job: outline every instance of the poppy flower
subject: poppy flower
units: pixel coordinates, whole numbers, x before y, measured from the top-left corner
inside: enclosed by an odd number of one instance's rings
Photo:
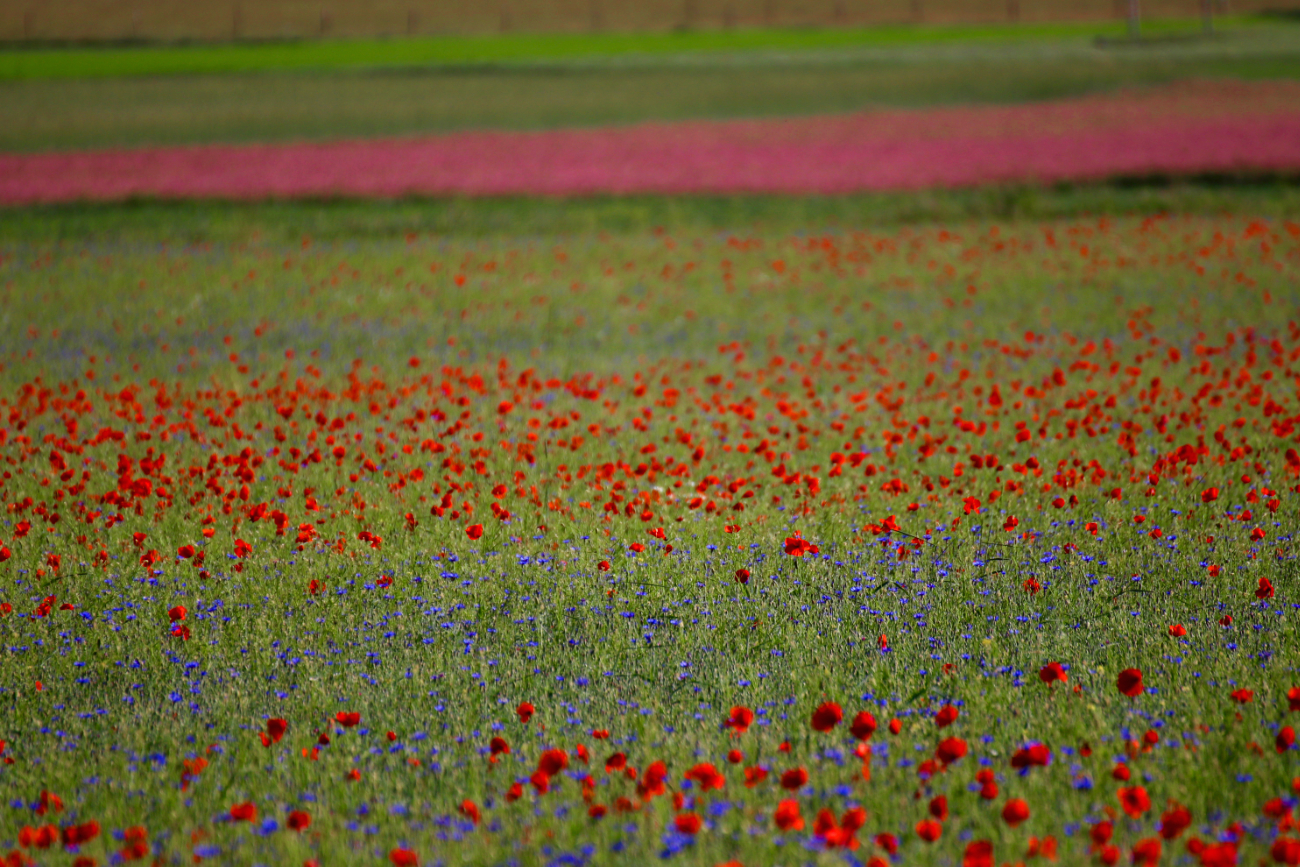
[[[1230,627],[1233,621],[1233,618],[1231,614],[1226,614],[1218,620],[1219,625],[1225,627]]]
[[[893,834],[885,833],[880,833],[873,838],[873,842],[891,856],[897,853],[899,845],[898,839]]]
[[[768,770],[760,766],[753,766],[744,768],[745,786],[748,788],[753,788],[763,781],[768,775]]]
[[[1023,799],[1015,798],[1007,801],[1001,813],[1002,819],[1010,826],[1014,828],[1025,821],[1029,818],[1030,812],[1027,804]]]
[[[749,570],[742,568],[736,570],[735,577],[738,582],[742,584],[747,584],[751,575]]]
[[[966,755],[968,748],[967,743],[961,738],[953,737],[941,741],[935,750],[935,757],[945,766],[953,763]]]
[[[979,793],[982,800],[995,800],[998,796],[999,788],[995,780],[995,776],[992,770],[986,768],[979,771],[976,776],[976,781],[980,786]]]
[[[588,815],[590,819],[598,820],[604,817],[608,811],[607,807],[601,804],[592,804],[588,809]]]
[[[735,749],[731,749],[727,754],[726,758],[729,763],[734,764],[738,764],[744,760],[744,754],[741,750]]]
[[[85,823],[64,827],[62,831],[62,842],[65,847],[78,846],[91,841],[98,837],[101,831],[101,827],[97,821],[92,820]]]
[[[829,732],[843,720],[842,708],[835,702],[826,702],[819,706],[814,712],[811,718],[810,725],[816,731],[823,733]]]
[[[302,831],[309,827],[311,823],[311,815],[305,811],[295,810],[291,811],[287,819],[287,824],[290,829],[297,831]]]
[[[819,549],[808,541],[797,537],[789,537],[784,540],[784,550],[787,555],[795,557],[802,557],[806,554],[810,553],[815,554],[819,553]]]
[[[1239,704],[1244,704],[1252,702],[1254,694],[1253,691],[1242,688],[1238,688],[1231,693],[1231,697]]]
[[[414,851],[402,848],[395,848],[389,851],[389,860],[396,867],[418,867],[419,861],[418,856]]]
[[[481,816],[478,806],[473,801],[466,799],[458,806],[458,811],[475,825],[479,824]]]
[[[495,736],[489,742],[490,759],[493,760],[499,755],[511,754],[509,743],[503,738],[499,736]]]
[[[507,803],[512,803],[518,800],[523,794],[522,784],[517,781],[510,786],[505,795],[504,798]]]
[[[801,767],[797,767],[786,771],[781,775],[780,782],[781,787],[791,791],[796,791],[807,784],[809,777],[805,768]]]
[[[334,718],[338,724],[346,728],[354,727],[358,725],[360,720],[360,716],[359,712],[337,712]]]
[[[785,799],[779,803],[773,815],[774,824],[782,831],[787,832],[794,830],[802,830],[805,826],[805,822],[801,814],[799,803],[792,799]]]
[[[866,740],[872,737],[877,728],[877,724],[873,715],[867,711],[861,711],[854,718],[849,730],[857,740]]]
[[[1121,694],[1131,698],[1135,697],[1143,693],[1145,689],[1142,678],[1143,674],[1141,670],[1136,668],[1129,668],[1120,672],[1117,679],[1117,687]]]
[[[607,758],[605,762],[605,769],[607,773],[612,773],[624,769],[627,765],[627,758],[625,754],[621,752],[616,752]]]
[[[543,752],[539,758],[537,770],[549,777],[555,777],[563,770],[567,769],[569,765],[569,758],[566,752],[560,749],[551,749]]]
[[[1155,867],[1159,862],[1162,852],[1162,844],[1158,838],[1146,838],[1135,844],[1132,850],[1132,861],[1135,867]]]
[[[1131,773],[1127,765],[1118,762],[1113,768],[1111,774],[1113,779],[1123,782],[1129,781],[1131,777]]]
[[[918,836],[924,841],[928,843],[933,843],[941,837],[942,833],[942,825],[938,822],[931,819],[927,819],[919,822],[915,825],[915,830]]]
[[[889,728],[890,733],[897,736],[901,731],[902,724],[900,720],[896,718],[890,719]]]
[[[535,706],[528,702],[522,702],[516,707],[516,712],[520,722],[525,723],[529,722],[535,712]]]
[[[230,812],[231,820],[253,822],[256,818],[257,812],[254,804],[250,802],[245,802],[231,807]]]
[[[1160,836],[1166,840],[1174,839],[1190,826],[1192,819],[1190,812],[1182,805],[1171,803],[1170,809],[1162,814],[1161,819]]]
[[[701,791],[707,792],[713,789],[721,790],[725,784],[725,778],[717,768],[711,763],[700,763],[688,770],[684,775],[686,779],[692,780],[699,784]]]
[[[278,743],[286,733],[288,725],[287,721],[281,718],[268,718],[265,723],[266,729],[265,733],[262,733],[262,742],[265,747],[269,747],[271,744]]]
[[[1285,752],[1293,747],[1296,741],[1296,735],[1293,726],[1283,726],[1277,733],[1275,737],[1275,746],[1276,752],[1280,754]]]
[[[1175,638],[1184,637],[1188,634],[1187,629],[1181,624],[1173,624],[1168,627],[1168,633],[1170,636]]]
[[[950,725],[958,719],[959,712],[957,708],[951,705],[945,705],[935,714],[934,719],[937,727],[941,729]]]
[[[975,840],[968,843],[963,853],[962,867],[993,867],[994,863],[992,842],[987,840]]]
[[[1149,811],[1151,804],[1150,799],[1144,787],[1136,786],[1132,787],[1121,787],[1117,793],[1124,812],[1133,818],[1138,818]]]
[[[677,831],[682,834],[691,835],[698,833],[701,828],[702,823],[700,817],[694,813],[680,813],[674,819],[674,825]]]
[[[735,706],[731,708],[730,714],[723,727],[731,729],[738,733],[745,733],[753,722],[755,718],[754,712],[750,709],[744,706]]]
[[[608,729],[597,729],[590,732],[591,737],[598,740],[606,740],[610,738],[610,733]]]
[[[1216,487],[1209,487],[1201,493],[1201,499],[1203,503],[1207,504],[1216,500],[1219,496],[1219,489]]]
[[[471,540],[478,540],[483,536],[484,529],[482,524],[474,524],[466,527],[465,530],[467,537]]]
[[[1012,768],[1023,769],[1035,766],[1045,766],[1051,762],[1051,751],[1044,745],[1040,743],[1032,743],[1017,750],[1013,755],[1010,761]]]
[[[1293,686],[1288,691],[1287,696],[1289,707],[1289,711],[1295,712],[1300,710],[1300,686]]]
[[[947,797],[941,794],[931,799],[928,804],[928,811],[931,816],[939,821],[943,821],[947,820],[949,813]]]
[[[1273,598],[1275,594],[1274,586],[1268,578],[1261,576],[1258,581],[1258,586],[1254,593],[1257,599],[1261,600]]]
[[[1284,837],[1278,837],[1273,842],[1270,848],[1270,855],[1275,863],[1289,865],[1300,865],[1300,839]]]
[[[178,605],[168,610],[168,614],[170,621],[174,623],[184,621],[187,616],[187,610],[184,606]]]
[[[1068,682],[1068,676],[1060,662],[1052,662],[1040,669],[1039,674],[1040,681],[1044,683],[1049,684],[1059,681],[1064,682]]]

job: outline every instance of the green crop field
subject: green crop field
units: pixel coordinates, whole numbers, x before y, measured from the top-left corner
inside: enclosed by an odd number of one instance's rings
[[[1293,186],[1089,188],[814,199],[618,199],[78,207],[0,211],[0,500],[0,777],[13,805],[0,824],[0,850],[14,863],[374,863],[991,864],[1051,856],[1063,863],[1295,863],[1297,648],[1297,282],[1300,234]]]

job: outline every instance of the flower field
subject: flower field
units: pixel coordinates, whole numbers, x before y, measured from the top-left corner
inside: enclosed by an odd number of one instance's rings
[[[1293,176],[1300,168],[1300,87],[1289,81],[1265,82],[1196,82],[1061,101],[1013,105],[896,110],[788,119],[651,123],[630,126],[521,132],[484,131],[399,139],[244,145],[212,145],[0,155],[0,205],[149,198],[255,200],[273,198],[451,195],[732,194],[736,193],[841,194],[861,191],[967,187],[993,184],[1097,181],[1117,177],[1266,174]]]
[[[197,242],[159,229],[153,242],[71,238],[0,246],[0,657],[0,777],[9,801],[0,821],[3,863],[746,864],[1300,864],[1296,568],[1300,223],[1223,215],[1104,218],[817,231],[768,226],[733,232],[654,230],[518,237],[408,235]]]

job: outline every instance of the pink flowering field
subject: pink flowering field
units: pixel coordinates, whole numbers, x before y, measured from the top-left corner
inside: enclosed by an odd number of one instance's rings
[[[844,115],[736,121],[698,121],[529,132],[473,132],[415,137],[256,145],[214,145],[0,155],[0,204],[119,200],[133,197],[241,199],[429,195],[545,195],[731,193],[825,194],[1015,183],[1074,182],[1149,175],[1288,174],[1300,169],[1300,82],[1185,82],[1174,85],[1054,102],[1012,105],[869,111]]]

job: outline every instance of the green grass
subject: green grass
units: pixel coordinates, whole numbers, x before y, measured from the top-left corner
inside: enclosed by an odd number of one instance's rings
[[[1076,41],[1124,34],[1124,24],[1116,22],[965,26],[902,25],[864,29],[769,29],[620,34],[516,34],[376,40],[277,42],[246,44],[11,49],[0,53],[0,80],[56,79],[395,68],[504,66],[615,61],[628,58],[659,62],[691,56],[826,52],[1045,41]],[[1249,17],[1227,17],[1220,21],[1220,28],[1295,29],[1295,24]],[[1200,22],[1163,20],[1144,24],[1144,33],[1154,36],[1196,32]]]
[[[449,865],[551,862],[713,864],[841,863],[811,835],[818,810],[867,809],[859,860],[880,854],[874,834],[897,834],[905,863],[960,863],[966,838],[992,840],[997,863],[1023,858],[1030,836],[1058,840],[1062,865],[1090,863],[1088,829],[1118,807],[1117,763],[1149,792],[1152,810],[1114,825],[1124,862],[1174,799],[1194,820],[1165,853],[1244,825],[1239,864],[1266,859],[1277,828],[1260,806],[1291,793],[1300,753],[1274,751],[1296,672],[1300,593],[1294,435],[1300,229],[1293,186],[987,191],[915,198],[525,201],[79,207],[0,212],[1,520],[0,615],[0,786],[26,804],[53,792],[63,811],[6,810],[0,818],[0,849],[16,848],[22,825],[101,823],[82,853],[104,863],[133,825],[162,862],[381,863],[399,846]],[[618,750],[640,771],[662,759],[670,789],[633,812],[590,820],[578,778],[589,772],[594,804],[639,799],[632,783],[602,766]],[[819,735],[808,719],[827,700],[878,719],[868,782],[845,725]],[[566,749],[574,773],[538,796],[527,781],[545,748]],[[917,768],[946,736],[962,737],[971,753],[926,781]],[[707,823],[690,843],[671,833],[674,792]],[[1018,775],[1009,758],[1031,739],[1052,749],[1052,764]],[[932,846],[913,831],[939,793],[951,812]],[[683,778],[700,761],[722,769],[725,788],[703,794]],[[781,798],[796,800],[808,827],[780,834],[771,815]],[[762,723],[740,736],[721,727],[735,704],[762,710]],[[1139,666],[1149,690],[1133,700],[1117,694],[1116,673]],[[284,741],[265,748],[257,737],[269,716],[289,721]],[[1025,799],[1031,818],[1013,829],[999,815],[1009,798]],[[891,515],[923,545],[865,530]],[[826,556],[790,558],[782,547],[797,532]],[[1054,660],[1069,665],[1068,683],[1044,686],[1037,671]],[[284,535],[248,510],[258,502],[284,512]],[[786,792],[774,779],[802,765],[812,785]],[[981,800],[975,773],[995,772],[998,796]],[[175,605],[185,605],[189,640],[170,635]],[[285,830],[289,809],[311,812],[309,831]],[[232,805],[253,803],[258,822],[228,822]],[[940,732],[931,717],[951,702],[960,718]],[[754,789],[743,784],[746,765],[773,772]],[[512,746],[494,765],[485,754],[494,735]],[[476,828],[457,812],[467,798],[483,810]],[[338,711],[360,712],[356,729],[331,723]],[[1257,600],[1259,578],[1270,578],[1277,596]],[[528,725],[513,710],[524,700],[537,706]]]

